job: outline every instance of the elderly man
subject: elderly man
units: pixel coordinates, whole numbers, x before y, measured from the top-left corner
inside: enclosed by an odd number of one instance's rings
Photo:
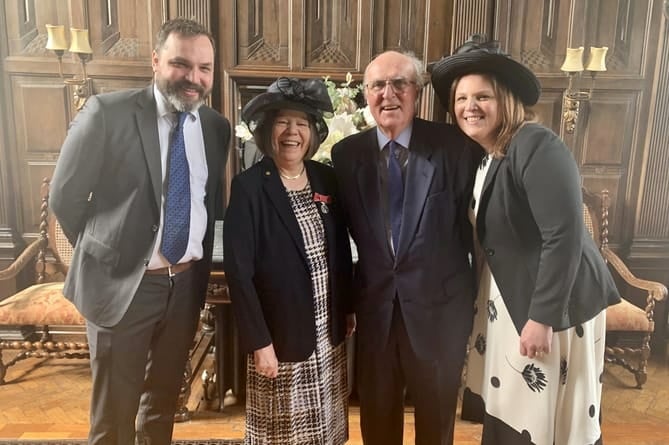
[[[378,127],[344,139],[333,148],[333,160],[350,231],[358,249],[359,257],[355,277],[355,307],[357,318],[357,382],[361,408],[361,426],[364,443],[368,445],[401,445],[403,434],[403,406],[406,389],[415,407],[416,444],[452,444],[457,396],[466,343],[473,320],[473,279],[469,255],[471,248],[471,229],[466,215],[471,194],[472,162],[465,138],[454,126],[429,122],[416,117],[416,106],[422,87],[422,63],[412,55],[389,51],[378,55],[365,69],[364,93]]]

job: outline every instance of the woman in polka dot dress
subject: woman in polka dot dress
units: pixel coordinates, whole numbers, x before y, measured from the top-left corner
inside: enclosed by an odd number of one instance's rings
[[[475,322],[470,342],[462,418],[483,421],[482,443],[488,445],[534,444],[539,445],[578,445],[602,443],[600,425],[601,376],[603,364],[606,307],[619,301],[615,285],[597,248],[584,225],[579,171],[570,151],[552,131],[534,122],[531,106],[537,102],[540,94],[540,83],[531,71],[502,52],[496,42],[487,42],[480,36],[473,36],[453,54],[432,65],[432,82],[442,103],[450,103],[450,112],[460,128],[486,151],[476,175],[470,215],[477,240],[476,264],[479,280]]]

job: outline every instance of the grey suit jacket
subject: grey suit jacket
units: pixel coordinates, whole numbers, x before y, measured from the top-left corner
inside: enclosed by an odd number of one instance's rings
[[[467,218],[467,208],[471,194],[472,173],[471,156],[462,133],[451,125],[415,119],[410,141],[401,230],[396,256],[389,247],[380,189],[378,162],[379,150],[375,128],[352,136],[336,144],[332,152],[343,207],[346,212],[350,232],[357,246],[359,258],[354,275],[355,308],[358,319],[358,341],[366,342],[370,348],[381,347],[387,343],[395,301],[399,302],[404,323],[414,351],[422,359],[435,359],[450,349],[462,348],[471,329],[473,314],[473,275],[468,257],[472,247],[472,230]]]
[[[162,182],[156,106],[152,86],[141,90],[120,91],[91,97],[72,123],[61,150],[50,188],[50,205],[70,242],[75,246],[72,263],[65,282],[64,292],[86,319],[100,326],[113,326],[121,319],[131,302],[140,283],[153,248],[159,226]],[[222,179],[230,135],[230,124],[218,113],[206,106],[199,110],[203,131],[208,171],[205,203],[208,217],[204,243],[204,258],[195,265],[199,286],[193,297],[204,300],[207,278],[210,268],[216,208],[223,205]]]
[[[577,325],[590,319],[604,308],[619,301],[615,284],[595,244],[584,225],[580,173],[571,153],[559,137],[550,130],[538,124],[526,124],[512,139],[505,157],[493,160],[484,182],[476,223],[477,234],[487,260],[515,326],[519,334],[529,318],[552,327],[557,331]]]

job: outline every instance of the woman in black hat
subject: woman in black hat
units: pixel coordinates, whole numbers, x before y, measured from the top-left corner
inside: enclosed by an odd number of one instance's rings
[[[485,154],[476,175],[471,210],[471,218],[478,241],[477,267],[480,272],[476,319],[470,342],[463,416],[484,421],[482,443],[499,445],[524,443],[542,445],[601,443],[600,418],[601,376],[604,361],[605,308],[619,299],[614,283],[596,246],[584,225],[579,171],[571,153],[560,138],[549,129],[536,123],[531,108],[540,97],[540,84],[532,71],[503,53],[496,42],[486,42],[479,36],[473,36],[452,55],[431,65],[432,83],[442,103],[450,105],[450,113],[461,129],[484,149]]]
[[[321,81],[280,78],[263,93],[251,100],[242,110],[242,117],[252,131],[258,148],[265,155],[259,162],[233,179],[230,200],[224,222],[224,265],[241,346],[248,353],[246,407],[246,444],[280,445],[301,444],[343,444],[348,438],[346,355],[344,339],[354,331],[355,323],[350,300],[350,288],[352,268],[349,239],[337,201],[336,181],[332,168],[309,159],[327,136],[329,130],[322,116],[333,111],[325,84]]]

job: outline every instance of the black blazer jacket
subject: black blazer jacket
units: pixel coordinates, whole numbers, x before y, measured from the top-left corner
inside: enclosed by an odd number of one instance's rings
[[[493,160],[484,182],[477,218],[477,234],[488,262],[516,328],[520,333],[528,318],[550,326],[555,330],[563,330],[587,321],[606,307],[620,300],[612,277],[584,223],[580,174],[574,158],[561,139],[550,130],[538,124],[525,124],[512,140],[505,157]]]
[[[315,351],[316,337],[313,288],[302,235],[288,197],[273,160],[267,157],[233,179],[230,200],[224,223],[224,265],[234,312],[238,324],[241,346],[244,351],[251,352],[272,343],[279,361],[304,361]],[[329,277],[331,290],[330,307],[332,334],[331,341],[334,346],[344,341],[346,330],[346,314],[351,313],[350,292],[352,269],[350,244],[343,218],[339,209],[336,182],[332,168],[314,161],[304,161],[312,192],[330,197],[332,201],[325,213],[318,204],[324,227],[328,248]]]
[[[413,348],[418,356],[426,360],[439,358],[453,347],[462,348],[470,332],[473,318],[473,276],[469,257],[472,247],[472,229],[467,216],[467,207],[471,197],[472,159],[467,140],[455,126],[415,118],[413,125],[406,178],[401,231],[396,256],[392,251],[386,231],[386,219],[382,205],[378,163],[379,151],[376,128],[350,136],[333,147],[333,161],[351,234],[357,246],[359,259],[355,269],[354,285],[356,314],[358,319],[357,340],[370,348],[380,348],[387,343],[396,297]]]

